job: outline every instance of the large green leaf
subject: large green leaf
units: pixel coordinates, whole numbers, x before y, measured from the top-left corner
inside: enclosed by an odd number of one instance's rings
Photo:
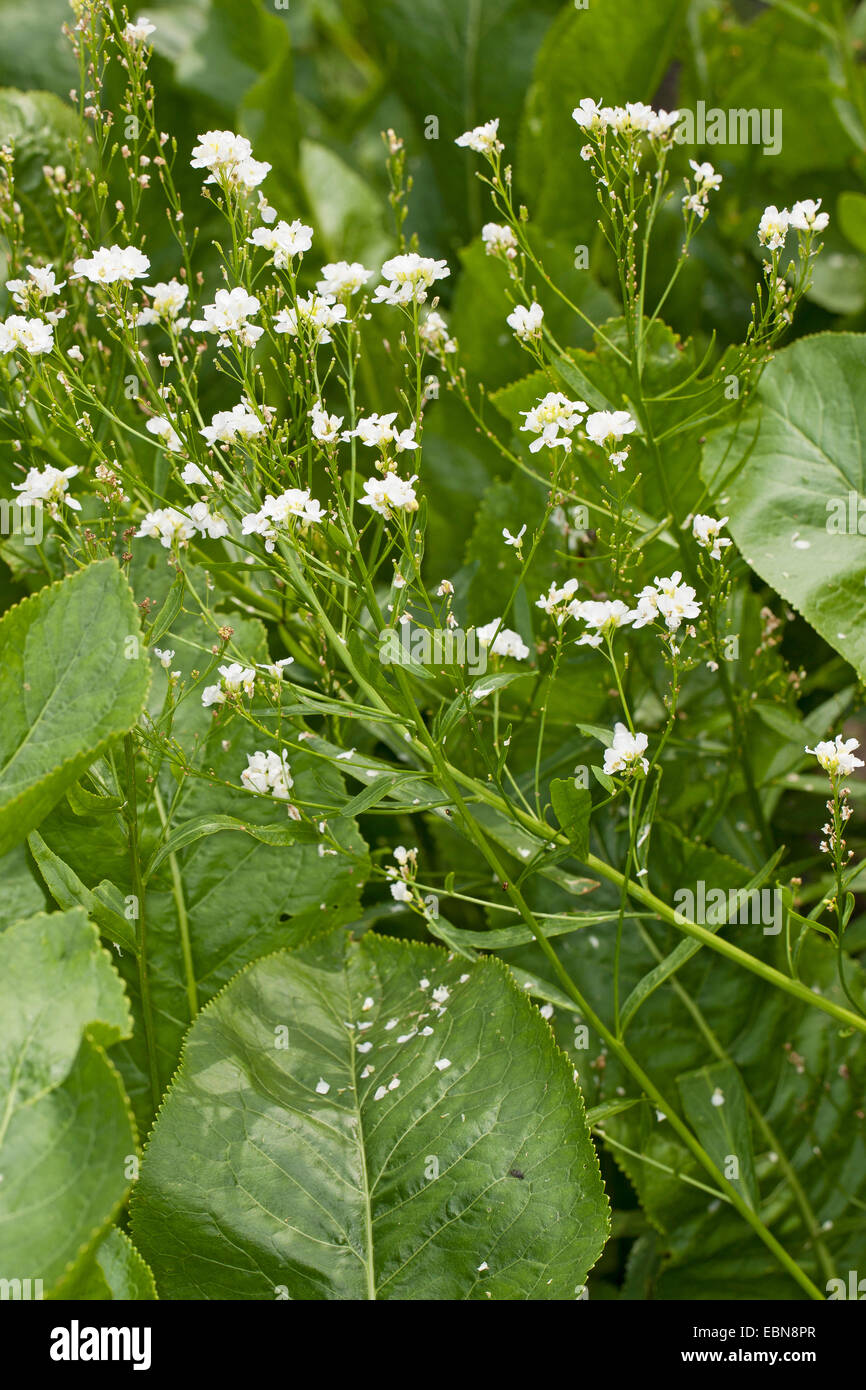
[[[336,932],[312,946],[272,956],[242,973],[207,1010],[190,1032],[180,1070],[155,1126],[134,1200],[132,1229],[164,1296],[176,1298],[408,1299],[573,1298],[603,1247],[607,1229],[607,1204],[573,1073],[537,1012],[495,960],[469,966],[436,948],[365,935],[359,944]]]
[[[139,651],[139,621],[131,592],[114,559],[96,563],[27,599],[6,614],[0,623],[0,705],[4,714],[0,730],[0,853],[5,852],[34,828],[107,743],[133,726],[145,700],[148,686],[148,665]]]
[[[64,1298],[74,1301],[152,1301],[157,1297],[153,1275],[126,1234],[116,1226],[110,1228],[88,1263],[84,1265],[76,1278],[63,1288]]]
[[[778,354],[768,367],[740,426],[716,434],[707,445],[703,462],[703,476],[730,516],[730,529],[747,562],[812,624],[862,675],[866,674],[866,545],[858,526],[858,503],[866,493],[866,401],[862,387],[866,358],[866,335],[830,334],[801,340]]]
[[[82,910],[49,916],[39,915],[11,927],[0,936],[0,1015],[4,1019],[0,1052],[0,1094],[3,1098],[0,1125],[0,1277],[41,1279],[47,1295],[84,1262],[126,1194],[129,1162],[137,1143],[123,1084],[103,1049],[132,1031],[123,985]]]

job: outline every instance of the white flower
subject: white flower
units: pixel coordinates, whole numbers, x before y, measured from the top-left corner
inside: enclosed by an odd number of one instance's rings
[[[261,434],[266,428],[265,424],[242,400],[230,410],[218,412],[213,416],[211,424],[203,428],[200,433],[211,447],[218,442],[231,443],[237,438],[248,439]]]
[[[258,312],[260,305],[258,298],[250,294],[242,287],[236,287],[230,290],[220,289],[215,292],[214,303],[203,307],[203,319],[193,321],[190,326],[193,332],[217,333],[219,346],[229,345],[231,341],[229,334],[236,334],[244,345],[252,347],[265,330],[249,323],[249,319]]]
[[[196,529],[189,516],[174,507],[155,510],[146,514],[136,534],[139,539],[143,537],[158,539],[165,548],[170,548],[176,544],[185,544],[195,537]]]
[[[438,354],[451,354],[457,351],[457,342],[449,336],[448,328],[445,320],[437,311],[430,311],[419,327],[419,339],[427,351]]]
[[[690,159],[689,164],[694,173],[696,188],[708,192],[717,189],[723,181],[722,175],[716,172],[712,164],[706,162],[700,163]]]
[[[18,315],[12,315],[4,321],[0,321],[0,355],[9,354],[20,348],[34,356],[49,352],[54,348],[53,329],[51,324],[37,318],[28,318]]]
[[[146,514],[136,535],[138,537],[159,539],[164,548],[186,544],[198,533],[216,540],[228,534],[229,528],[224,518],[211,513],[204,502],[194,503],[187,513],[173,507],[154,510]]]
[[[290,489],[277,496],[268,494],[261,509],[257,512],[245,515],[242,519],[242,531],[244,535],[257,534],[265,537],[265,547],[269,554],[274,552],[279,527],[285,527],[296,521],[304,530],[311,524],[322,522],[325,516],[320,503],[312,497],[309,490]]]
[[[395,430],[394,425],[398,413],[393,412],[386,415],[374,414],[359,420],[355,431],[344,432],[343,439],[347,441],[356,436],[366,447],[379,448],[385,452],[388,444],[394,443],[396,454],[419,447],[415,439],[416,423],[414,422],[403,431]]]
[[[340,438],[340,431],[343,424],[343,418],[330,415],[324,410],[321,401],[317,401],[309,413],[312,423],[312,433],[314,438],[321,443],[336,444]]]
[[[511,227],[488,222],[482,229],[482,236],[487,255],[500,255],[512,261],[517,257],[518,245],[517,239]]]
[[[615,441],[620,441],[623,437],[636,429],[636,422],[626,411],[599,411],[588,416],[585,425],[586,432],[589,438],[600,447],[604,447]]]
[[[856,738],[845,740],[840,734],[835,736],[835,741],[819,741],[813,749],[806,746],[805,751],[815,756],[821,766],[831,777],[846,776],[864,765],[864,761],[855,756],[854,752],[860,745]]]
[[[164,445],[167,450],[176,452],[181,450],[183,446],[182,442],[175,429],[172,421],[166,418],[152,417],[146,421],[146,430],[163,441]]]
[[[27,268],[29,280],[13,279],[6,281],[6,287],[12,295],[13,301],[22,308],[27,306],[28,297],[39,299],[53,297],[65,286],[66,282],[57,283],[53,267],[38,267],[28,264]]]
[[[557,623],[561,624],[570,610],[566,605],[570,605],[579,586],[577,578],[569,578],[561,588],[552,582],[546,595],[541,595],[536,601],[536,607],[540,608],[549,616],[555,617]]]
[[[248,766],[241,774],[241,781],[248,790],[265,795],[270,795],[281,800],[288,800],[293,781],[289,764],[287,751],[283,750],[281,755],[273,750],[257,751],[247,757]]]
[[[284,675],[284,667],[294,664],[294,657],[288,657],[280,659],[274,663],[267,663],[263,664],[261,669],[265,670],[271,677],[277,680],[282,680]]]
[[[77,258],[73,265],[73,271],[76,276],[82,276],[91,282],[99,284],[128,283],[135,279],[144,277],[150,269],[150,259],[135,247],[122,247],[114,243],[111,247],[101,247],[96,250],[91,258]]]
[[[515,537],[507,528],[502,528],[502,534],[506,545],[518,549],[521,547],[523,535],[526,533],[527,527],[525,523]]]
[[[427,291],[436,282],[447,277],[450,271],[445,261],[421,256],[415,253],[404,253],[386,261],[382,268],[383,281],[388,282],[377,286],[374,295],[374,302],[397,306],[426,303]]]
[[[512,657],[518,660],[525,660],[529,655],[529,648],[523,641],[519,634],[509,629],[502,627],[500,619],[495,619],[489,623],[477,629],[477,637],[482,646],[490,649],[493,654],[505,657]]]
[[[575,600],[568,607],[567,611],[577,619],[582,620],[589,630],[582,635],[576,644],[597,647],[601,645],[605,631],[612,633],[617,628],[629,625],[634,619],[635,613],[619,600]]]
[[[312,294],[307,297],[298,299],[295,308],[281,310],[275,317],[275,331],[295,337],[299,335],[299,328],[305,330],[312,343],[317,345],[330,343],[332,338],[329,330],[346,319],[347,311],[345,305],[335,303],[332,297]]]
[[[136,22],[128,22],[123,31],[122,36],[126,42],[132,45],[143,43],[151,33],[155,32],[155,27],[142,15]]]
[[[507,317],[507,322],[518,338],[526,341],[540,338],[544,312],[542,306],[535,301],[531,306],[518,305]]]
[[[154,647],[152,651],[164,669],[169,669],[175,654],[175,650],[164,650]]]
[[[605,124],[602,110],[593,99],[587,97],[581,100],[579,106],[574,109],[572,114],[573,118],[580,128],[586,130],[596,130]]]
[[[252,148],[247,138],[228,131],[210,131],[199,137],[199,143],[193,151],[190,163],[192,168],[204,168],[210,171],[206,184],[218,183],[222,180],[233,186],[251,189],[258,186],[270,170],[272,165],[252,159]]]
[[[829,214],[818,212],[822,199],[815,200],[807,199],[794,204],[788,216],[788,225],[797,230],[819,232],[825,230],[830,221]]]
[[[615,725],[612,747],[605,749],[603,771],[607,774],[621,773],[625,775],[632,775],[640,764],[644,772],[648,771],[648,761],[643,755],[648,747],[648,736],[643,733],[632,734],[621,722]]]
[[[413,484],[417,479],[417,475],[407,480],[400,479],[395,473],[388,472],[383,478],[373,478],[364,482],[365,496],[359,499],[361,505],[368,505],[378,514],[388,519],[392,516],[394,510],[404,510],[412,513],[419,507]]]
[[[780,210],[773,205],[769,205],[765,210],[761,218],[758,230],[759,241],[772,251],[780,249],[784,246],[790,221],[790,214],[786,209]]]
[[[721,560],[721,549],[732,545],[730,539],[720,537],[721,528],[727,523],[728,517],[717,519],[705,514],[698,514],[693,518],[692,532],[695,539],[702,547],[709,550],[713,559]]]
[[[459,146],[486,155],[504,150],[504,146],[498,137],[499,118],[489,121],[466,132],[456,139],[455,143]]]
[[[81,510],[81,504],[76,500],[66,495],[68,490],[68,480],[80,471],[79,466],[72,466],[62,470],[58,469],[51,464],[42,469],[32,468],[27,472],[24,483],[11,485],[20,494],[18,501],[21,506],[47,506],[52,515],[58,515],[58,504],[64,503],[74,510]]]
[[[633,626],[638,629],[661,617],[669,631],[677,631],[684,619],[693,619],[700,615],[701,605],[695,601],[696,593],[693,587],[682,583],[682,574],[677,570],[672,576],[665,578],[655,578],[653,585],[645,586],[637,596],[637,608]]]
[[[255,670],[246,668],[237,663],[219,666],[219,671],[222,679],[219,684],[207,686],[202,693],[202,704],[207,707],[225,703],[227,695],[236,695],[242,693],[249,697],[253,697],[255,684]]]
[[[296,219],[290,224],[280,221],[273,226],[264,226],[256,228],[247,240],[252,244],[263,248],[273,253],[273,264],[278,269],[286,269],[294,256],[301,256],[311,249],[313,238],[313,229]]]
[[[74,345],[67,350],[67,356],[73,360],[80,363],[84,361],[84,357],[82,351],[77,345]]]
[[[189,292],[188,286],[175,279],[165,282],[158,282],[155,286],[144,286],[144,292],[153,298],[151,307],[140,311],[136,319],[137,325],[145,326],[165,320],[175,321],[186,303]],[[180,327],[186,326],[181,322]]]
[[[588,407],[584,401],[572,401],[560,392],[549,392],[531,411],[521,413],[526,417],[522,432],[531,432],[538,436],[530,445],[530,452],[535,453],[544,447],[553,448],[559,446],[571,450],[570,435],[579,424]],[[560,430],[565,437],[560,437]]]
[[[393,898],[399,902],[410,902],[412,896],[409,888],[404,880],[400,879],[390,883],[390,891]]]
[[[321,277],[316,286],[317,291],[323,295],[337,298],[359,292],[372,276],[373,272],[367,269],[360,263],[349,263],[343,261],[335,263],[329,263],[322,268]]]
[[[209,486],[211,481],[199,467],[196,463],[191,461],[184,465],[181,474],[181,480],[188,485],[192,485]]]

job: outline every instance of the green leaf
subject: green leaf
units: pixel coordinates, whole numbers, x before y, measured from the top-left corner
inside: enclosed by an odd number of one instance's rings
[[[149,675],[137,644],[127,659],[125,639],[138,643],[140,636],[138,616],[131,592],[114,559],[96,563],[27,599],[4,615],[0,625],[0,704],[4,715],[0,731],[0,854],[25,837],[108,743],[134,726],[147,694]]]
[[[38,833],[34,831],[28,838],[28,844],[48,890],[58,907],[64,911],[80,906],[100,928],[103,936],[135,954],[138,949],[131,923],[123,914],[120,893],[114,890],[121,902],[117,905],[108,903],[96,892],[91,892],[72,869],[51,851]]]
[[[84,1262],[126,1194],[128,1183],[125,1172],[138,1144],[120,1077],[103,1049],[131,1032],[131,1021],[121,981],[82,910],[52,915],[39,915],[10,927],[0,938],[0,1013],[4,1021],[0,1065],[0,1095],[4,1099],[0,1127],[0,1273],[4,1278],[42,1278],[47,1294]]]
[[[866,252],[866,195],[856,192],[844,192],[838,197],[837,210],[839,226],[849,242],[862,252]]]
[[[731,428],[710,438],[703,459],[703,475],[716,497],[724,493],[732,534],[746,561],[864,676],[866,672],[866,626],[863,622],[866,554],[857,503],[866,493],[866,401],[861,385],[866,362],[866,335],[828,334],[801,340],[776,355],[765,372],[739,432]]]
[[[592,799],[589,790],[585,788],[578,788],[572,779],[554,779],[550,785],[551,803],[561,827],[570,840],[575,856],[584,862],[589,852],[589,826],[592,809]]]
[[[190,1031],[181,1067],[153,1130],[133,1203],[133,1233],[164,1297],[183,1298],[402,1299],[571,1298],[602,1250],[607,1231],[607,1207],[578,1089],[544,1022],[498,961],[451,961],[443,950],[366,934],[358,944],[336,932],[310,947],[273,956],[244,971],[211,1005]]]
[[[126,1234],[116,1226],[110,1228],[89,1262],[82,1266],[73,1280],[63,1286],[63,1298],[72,1301],[154,1301],[157,1295],[152,1273]]]
[[[740,1187],[742,1195],[755,1210],[759,1206],[759,1197],[745,1089],[736,1067],[728,1063],[718,1063],[678,1077],[677,1082],[686,1118],[700,1142],[721,1171]]]

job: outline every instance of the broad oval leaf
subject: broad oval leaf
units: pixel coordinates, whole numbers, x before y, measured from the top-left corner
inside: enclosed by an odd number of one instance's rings
[[[0,936],[0,1015],[3,1021],[0,1057],[0,1278],[42,1279],[46,1296],[85,1261],[124,1197],[128,1184],[124,1169],[137,1144],[127,1100],[118,1074],[102,1049],[132,1031],[123,986],[95,930],[80,908],[61,914],[39,915],[11,927]]]
[[[205,1010],[188,1035],[181,1068],[157,1120],[133,1200],[133,1238],[154,1272],[161,1295],[169,1298],[414,1299],[573,1299],[605,1243],[609,1211],[577,1084],[547,1026],[498,960],[469,965],[440,949],[366,934],[358,944],[339,931],[314,945],[272,956],[247,969]]]
[[[133,595],[115,560],[109,559],[94,564],[27,599],[5,614],[0,624],[0,784],[0,855],[31,832],[112,738],[128,731],[136,722],[147,693],[149,677],[146,661],[140,653],[140,627]]]
[[[703,474],[714,495],[723,497],[733,536],[751,567],[802,615],[862,676],[866,674],[866,509],[860,522],[860,501],[866,494],[866,401],[862,386],[866,363],[866,335],[827,334],[798,341],[775,357],[768,367],[738,429],[722,431],[711,439],[704,454]]]

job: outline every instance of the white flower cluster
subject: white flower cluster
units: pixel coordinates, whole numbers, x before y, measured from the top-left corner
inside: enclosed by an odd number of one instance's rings
[[[685,179],[686,193],[682,200],[685,211],[695,215],[703,221],[707,213],[709,198],[709,193],[719,188],[722,182],[722,176],[716,172],[712,164],[707,162],[699,163],[690,158],[689,163],[694,175],[694,188],[689,179]]]
[[[586,629],[576,644],[598,648],[606,636],[621,627],[633,626],[636,630],[660,620],[668,632],[676,632],[684,620],[699,617],[701,609],[694,588],[682,582],[682,574],[678,571],[669,577],[655,579],[653,585],[645,586],[636,597],[636,607],[630,608],[621,600],[580,599],[576,597],[578,581],[570,578],[561,588],[552,583],[548,593],[537,600],[536,605],[561,625],[568,615],[584,623]]]
[[[592,98],[583,98],[573,112],[573,118],[580,128],[592,137],[599,138],[609,131],[628,140],[643,135],[652,140],[661,141],[669,140],[681,115],[679,111],[668,112],[663,110],[656,111],[644,103],[628,103],[623,107],[599,106]]]
[[[543,447],[552,448],[561,447],[568,451],[572,448],[571,435],[581,422],[589,407],[585,402],[571,400],[560,392],[549,392],[531,411],[519,412],[525,416],[525,423],[521,428],[521,432],[530,432],[537,436],[529,446],[531,453],[538,453]]]
[[[0,320],[0,355],[8,355],[20,349],[35,357],[51,351],[54,347],[53,328],[51,324],[39,318],[29,318],[19,315],[11,315],[4,321]]]
[[[414,513],[418,508],[418,502],[413,486],[417,478],[417,474],[407,480],[402,479],[393,472],[387,472],[383,477],[370,479],[364,482],[364,496],[359,499],[360,505],[369,505],[372,510],[386,519],[390,519],[396,509]]]
[[[518,305],[507,317],[507,322],[519,340],[530,343],[539,341],[541,337],[544,311],[540,303],[534,302],[530,306]]]
[[[289,489],[278,496],[268,495],[259,511],[244,515],[242,519],[242,531],[244,535],[256,534],[264,537],[266,551],[273,554],[279,529],[295,522],[304,530],[311,524],[323,522],[325,514],[318,500],[314,499],[308,489]]]
[[[709,550],[712,558],[716,560],[722,560],[722,549],[731,546],[731,540],[720,536],[721,528],[729,521],[727,516],[717,519],[705,514],[696,514],[692,521],[692,533],[695,539],[702,548]]]
[[[386,873],[390,883],[391,894],[396,902],[412,902],[411,885],[417,871],[417,848],[407,849],[403,846],[397,846],[393,852],[393,856],[396,861],[396,866],[388,866]]]
[[[179,330],[188,326],[190,319],[178,317],[185,305],[189,294],[189,287],[175,279],[165,282],[158,282],[155,286],[144,286],[144,292],[151,297],[151,306],[139,311],[135,320],[137,326],[145,326],[161,323],[169,323]]]
[[[501,626],[502,619],[495,619],[489,623],[477,629],[477,637],[482,646],[489,649],[493,654],[505,657],[511,657],[518,660],[526,660],[529,655],[529,649],[517,632]]]
[[[321,295],[334,299],[349,296],[360,291],[372,276],[373,272],[357,262],[351,263],[343,261],[325,265],[321,272],[321,278],[317,283],[316,288]]]
[[[237,663],[219,666],[221,681],[217,684],[206,686],[202,693],[202,704],[206,707],[224,704],[227,698],[241,694],[252,697],[255,686],[255,671],[251,668],[246,668]]]
[[[337,303],[333,295],[312,294],[297,300],[294,308],[281,310],[275,317],[275,332],[293,337],[304,335],[315,346],[327,344],[332,341],[330,330],[347,319],[346,305]]]
[[[293,782],[287,751],[283,749],[282,754],[269,750],[247,755],[248,767],[241,772],[241,782],[248,790],[263,795],[270,795],[277,799],[288,801]]]
[[[495,118],[464,133],[456,139],[455,143],[462,148],[468,148],[475,152],[488,156],[502,152],[504,146],[498,137],[499,119]]]
[[[488,223],[482,229],[482,239],[485,246],[486,254],[500,257],[510,260],[516,259],[518,252],[518,244],[514,231],[510,226]]]
[[[859,768],[864,766],[864,761],[855,756],[854,750],[861,746],[856,738],[844,739],[840,733],[833,741],[822,741],[817,743],[814,749],[806,746],[805,751],[815,756],[823,769],[833,778],[849,775]]]
[[[72,265],[74,274],[96,284],[129,284],[135,279],[144,277],[150,269],[150,259],[138,249],[130,246],[122,247],[114,243],[111,247],[99,247],[90,258],[77,258]]]
[[[198,138],[198,143],[192,153],[190,163],[192,168],[209,170],[208,184],[222,184],[244,190],[251,190],[262,182],[271,168],[270,164],[253,159],[251,144],[247,138],[228,131],[209,131]]]
[[[219,443],[232,443],[239,438],[246,440],[254,437],[265,431],[267,424],[242,400],[230,410],[217,412],[213,417],[210,425],[203,428],[200,433],[211,447]]]
[[[27,264],[28,279],[14,278],[6,281],[6,288],[10,293],[15,304],[21,308],[26,308],[30,303],[52,298],[66,285],[66,281],[57,283],[55,271],[52,266],[38,267]],[[48,312],[49,322],[56,323],[58,319],[65,316],[65,310]]]
[[[636,429],[636,422],[626,411],[599,411],[588,416],[585,425],[587,436],[607,453],[609,462],[616,467],[618,471],[622,472],[629,453],[628,447],[618,451],[614,446]]]
[[[383,283],[376,287],[372,302],[396,306],[426,303],[427,292],[436,282],[450,276],[450,271],[445,261],[421,256],[416,253],[404,253],[386,261],[382,268]]]
[[[252,245],[263,248],[272,253],[273,265],[278,269],[287,269],[291,261],[296,257],[302,258],[304,253],[311,249],[313,238],[313,229],[297,219],[290,224],[282,220],[271,226],[266,225],[256,228],[247,240]]]
[[[648,745],[648,736],[641,732],[632,733],[621,723],[616,723],[612,745],[605,750],[603,770],[607,775],[619,774],[632,777],[639,767],[646,773],[650,764],[644,755]]]
[[[386,415],[375,414],[360,419],[355,430],[343,432],[342,438],[346,442],[356,437],[365,446],[380,449],[385,455],[388,444],[393,444],[396,453],[415,450],[418,446],[415,437],[416,425],[415,421],[403,431],[393,428],[398,413],[394,412]]]
[[[784,248],[789,228],[808,234],[822,232],[829,224],[829,214],[819,211],[822,199],[814,200],[807,199],[794,204],[791,209],[779,209],[773,204],[766,208],[759,223],[758,236],[760,243],[773,252]]]
[[[419,337],[422,344],[427,351],[440,356],[454,354],[457,350],[457,341],[450,337],[448,328],[445,320],[437,311],[430,311],[419,327]]]
[[[261,327],[248,322],[259,310],[260,302],[256,296],[250,294],[242,287],[236,287],[230,290],[220,289],[215,292],[214,303],[202,307],[203,318],[191,322],[190,327],[193,332],[204,332],[218,334],[217,346],[231,346],[232,339],[231,335],[235,335],[241,344],[248,347],[254,346],[264,331]]]
[[[136,534],[137,538],[157,538],[166,549],[186,544],[197,535],[204,538],[219,539],[229,534],[228,524],[223,517],[211,512],[205,502],[197,502],[186,512],[174,507],[157,509],[146,514]]]
[[[68,494],[68,480],[78,474],[80,470],[78,466],[72,466],[61,470],[50,464],[40,470],[34,467],[29,470],[23,483],[11,485],[19,494],[18,502],[22,506],[46,507],[53,517],[59,515],[59,505],[63,503],[74,510],[81,510],[81,504]]]

